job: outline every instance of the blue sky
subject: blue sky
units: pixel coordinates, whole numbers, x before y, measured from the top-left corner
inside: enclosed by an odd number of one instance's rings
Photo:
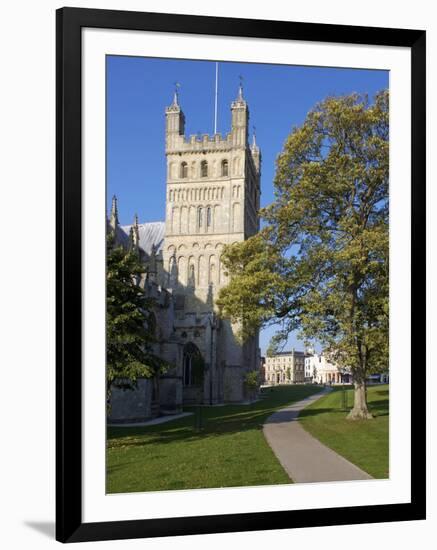
[[[164,220],[165,204],[165,160],[164,151],[165,107],[171,104],[175,82],[180,82],[180,103],[186,117],[186,134],[213,133],[214,108],[215,63],[211,61],[191,61],[137,57],[107,56],[107,184],[108,210],[112,195],[117,194],[121,224],[132,224],[134,213],[138,214],[140,222]],[[240,74],[243,79],[244,95],[250,110],[250,132],[256,126],[257,141],[262,153],[261,205],[265,206],[273,200],[273,182],[275,171],[275,160],[293,126],[300,125],[314,105],[329,95],[340,95],[355,92],[366,93],[371,97],[378,91],[389,86],[389,73],[385,71],[221,62],[219,68],[218,131],[225,135],[230,129],[230,104],[237,94]],[[263,353],[274,330],[270,328],[262,332],[260,342]],[[302,345],[292,334],[288,344],[302,350]]]

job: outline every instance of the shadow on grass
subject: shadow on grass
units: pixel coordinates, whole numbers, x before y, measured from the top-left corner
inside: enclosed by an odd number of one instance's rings
[[[376,395],[387,396],[388,398],[389,394],[389,390],[379,390],[374,392]]]
[[[352,406],[348,405],[345,409],[341,404],[335,405],[329,407],[323,408],[306,408],[301,411],[298,418],[309,417],[315,417],[321,415],[333,413],[343,413],[346,415],[352,410]],[[389,416],[389,399],[385,400],[371,401],[368,404],[369,411],[376,417]],[[381,394],[385,394],[385,392],[376,392]]]
[[[107,474],[111,474],[118,471],[122,471],[131,464],[128,462],[122,462],[114,465],[107,465]]]
[[[196,419],[195,415],[170,422],[168,424],[142,427],[112,427],[108,429],[108,449],[112,450],[130,447],[137,447],[149,445],[156,443],[162,444],[173,443],[180,441],[188,442],[217,437],[234,433],[242,433],[252,430],[261,430],[266,419],[280,408],[301,400],[320,391],[320,387],[314,386],[290,386],[286,387],[276,387],[273,391],[269,391],[264,398],[250,405],[227,405],[219,408],[215,407],[202,407],[202,420],[204,428],[200,431],[195,429]],[[188,410],[194,410],[191,406]]]
[[[370,412],[376,416],[388,416],[389,414],[389,400],[387,399],[388,400],[383,400],[372,402],[369,403],[369,408]]]
[[[304,409],[300,412],[299,417],[300,418],[306,417],[310,417],[322,415],[329,413],[342,413],[346,414],[352,409],[349,407],[345,409],[339,406],[340,407],[317,408],[311,409],[313,408]]]
[[[133,428],[131,432],[117,437],[115,444],[108,440],[109,448],[113,449],[118,448],[127,447],[142,446],[156,443],[163,444],[174,443],[180,441],[188,442],[235,433],[240,433],[248,431],[261,429],[264,422],[276,409],[269,409],[268,411],[240,413],[234,417],[231,416],[226,420],[219,417],[211,418],[203,417],[204,429],[197,431],[193,422],[189,425],[177,427],[156,432],[147,432]]]

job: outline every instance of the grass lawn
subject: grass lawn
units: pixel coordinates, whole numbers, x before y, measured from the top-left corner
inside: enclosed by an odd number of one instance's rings
[[[371,420],[353,421],[346,420],[347,411],[342,410],[342,389],[337,387],[331,392],[302,411],[299,417],[304,428],[323,443],[368,473],[375,478],[387,478],[389,474],[389,390],[388,385],[368,386],[368,403],[369,409],[375,418]],[[351,409],[353,402],[353,390],[349,388],[346,392],[347,398],[347,410]]]
[[[117,427],[108,429],[107,454],[107,493],[241,486],[284,484],[291,482],[263,436],[262,426],[266,418],[278,409],[320,391],[318,387],[301,385],[274,387],[266,390],[262,399],[252,405],[231,405],[201,408],[204,426],[203,431],[195,431],[195,416],[190,416],[159,425],[144,427]]]

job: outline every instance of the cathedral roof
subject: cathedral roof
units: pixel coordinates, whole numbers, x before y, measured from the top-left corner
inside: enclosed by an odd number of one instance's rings
[[[155,252],[158,253],[162,251],[163,244],[165,233],[165,222],[150,222],[146,223],[138,224],[139,234],[139,246],[145,252],[150,255],[152,251],[152,247],[155,246]],[[129,238],[129,233],[132,225],[127,225],[125,226],[120,226],[120,228],[126,237]]]

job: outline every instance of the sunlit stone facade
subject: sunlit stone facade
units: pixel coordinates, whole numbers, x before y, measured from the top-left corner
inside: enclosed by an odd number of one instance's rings
[[[127,236],[138,248],[145,266],[145,277],[142,285],[155,287],[166,305],[159,313],[166,318],[157,323],[157,332],[162,335],[160,353],[175,366],[159,379],[159,388],[155,388],[155,399],[159,399],[162,411],[179,412],[184,403],[215,404],[225,402],[241,402],[248,398],[244,380],[246,373],[260,367],[258,334],[241,346],[236,337],[236,329],[228,320],[219,318],[216,303],[219,289],[228,283],[220,260],[224,245],[240,242],[255,234],[259,228],[258,213],[260,202],[261,155],[254,136],[251,145],[248,138],[249,110],[240,87],[236,100],[231,103],[231,129],[227,134],[185,136],[185,117],[175,92],[173,103],[165,110],[165,125],[166,199],[165,222],[139,224],[137,220],[132,226],[119,227],[112,213],[109,224],[122,240]],[[128,400],[134,401],[131,392],[117,393],[113,403],[120,401],[120,420],[128,417]],[[202,379],[193,375],[194,362],[202,362]],[[148,200],[146,188],[141,200]],[[140,399],[141,403],[150,401],[150,397]],[[118,420],[116,411],[111,415]],[[161,324],[167,329],[161,331]]]
[[[265,383],[269,385],[292,384],[305,382],[305,353],[300,351],[295,351],[294,349],[290,351],[280,352],[265,358]]]

